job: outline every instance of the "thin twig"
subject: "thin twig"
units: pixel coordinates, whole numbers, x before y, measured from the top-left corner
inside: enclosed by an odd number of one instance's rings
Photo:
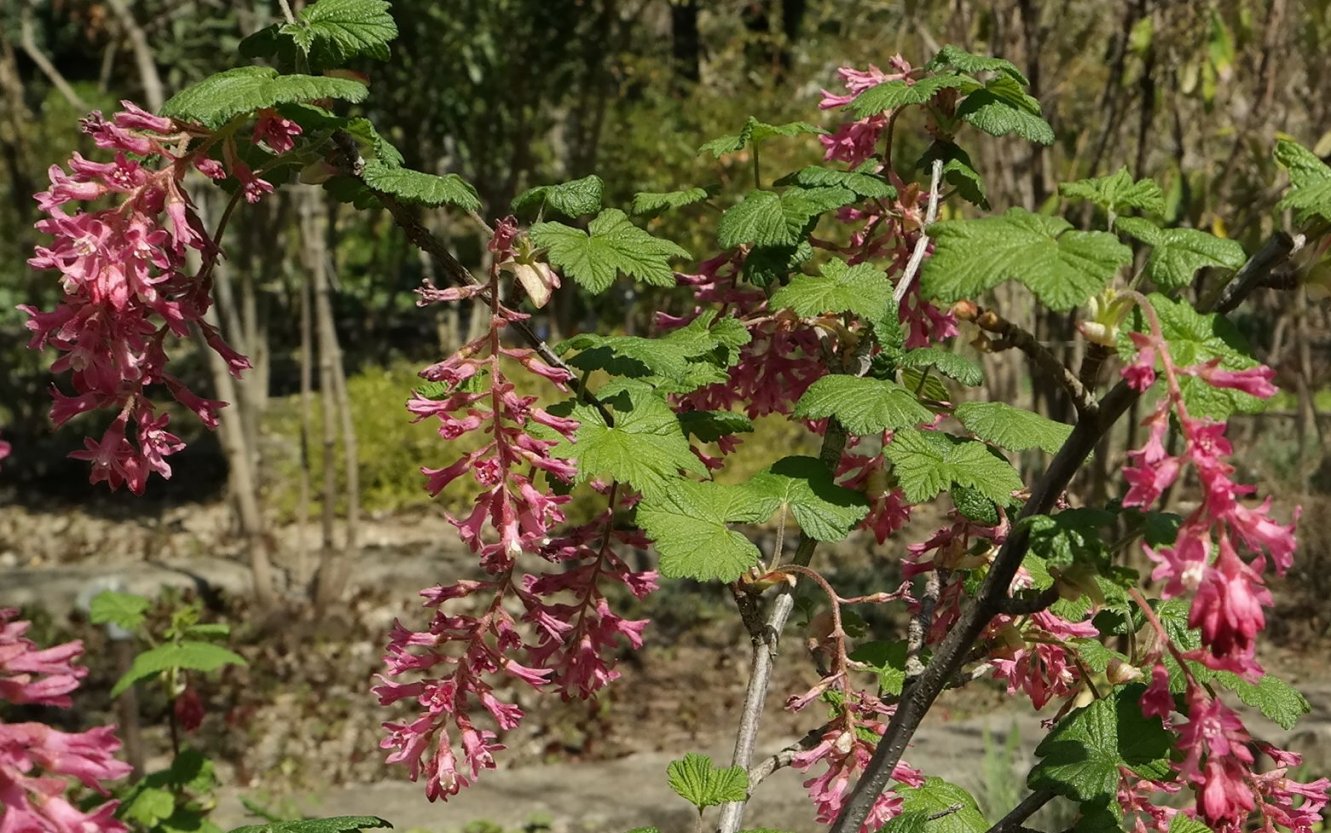
[[[785,587],[773,600],[770,613],[759,638],[755,638],[751,655],[749,680],[737,734],[732,764],[748,771],[756,745],[759,722],[765,705],[773,665],[781,634],[793,609],[794,599],[790,587]],[[846,430],[833,418],[828,424],[819,457],[832,470],[844,450],[847,439]],[[742,823],[746,801],[729,803],[723,806],[718,829],[720,833],[736,833]],[[791,563],[805,567],[810,563],[817,541],[807,534],[802,534],[801,540]]]
[[[959,319],[972,321],[984,331],[997,335],[1000,339],[990,341],[990,347],[994,352],[1014,347],[1027,355],[1045,375],[1059,384],[1069,396],[1080,417],[1093,416],[1098,406],[1092,391],[1042,343],[1030,332],[1003,317],[993,310],[987,310],[969,302],[962,302],[953,307],[953,311]]]
[[[769,756],[748,771],[748,788],[750,793],[764,780],[778,770],[790,766],[797,755],[812,748],[821,741],[828,726],[824,725],[808,733],[800,739]]]
[[[33,30],[31,6],[25,2],[20,13],[20,46],[29,58],[76,111],[85,112],[89,109],[87,105],[41,49],[37,45]]]
[[[942,176],[943,164],[942,159],[935,159],[932,165],[931,180],[927,210],[916,244],[906,268],[894,291],[894,300],[898,305],[902,302],[919,270],[927,250],[929,240],[927,229],[936,220]]]
[[[887,784],[906,747],[936,699],[961,668],[982,631],[997,613],[1029,547],[1029,530],[1019,523],[1000,549],[975,599],[964,609],[955,625],[937,648],[923,675],[898,705],[879,744],[829,833],[853,833],[858,830]],[[1095,446],[1139,397],[1139,393],[1122,381],[1103,397],[1094,413],[1083,414],[1047,470],[1032,489],[1031,496],[1023,508],[1022,518],[1049,512]],[[1266,242],[1233,279],[1239,288],[1224,292],[1213,310],[1224,314],[1233,310],[1272,270],[1287,262],[1295,242],[1285,233],[1278,233]]]
[[[940,595],[942,578],[938,567],[927,574],[924,592],[920,600],[920,609],[908,624],[907,645],[907,654],[905,664],[906,681],[904,685],[908,685],[923,673],[925,667],[920,657],[927,638],[928,632],[931,628],[934,609]]]
[[[986,833],[1015,833],[1023,828],[1023,822],[1055,797],[1055,793],[1045,788],[1031,793],[1001,819],[990,828]]]

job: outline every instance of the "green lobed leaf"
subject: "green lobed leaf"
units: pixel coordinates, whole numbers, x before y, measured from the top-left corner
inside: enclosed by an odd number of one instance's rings
[[[264,824],[244,826],[232,829],[229,833],[348,833],[359,830],[381,828],[392,828],[392,824],[381,818],[373,816],[339,816],[317,819],[305,819],[275,822]]]
[[[1179,367],[1200,365],[1218,357],[1220,369],[1231,371],[1250,369],[1257,365],[1244,338],[1230,320],[1221,315],[1197,313],[1187,301],[1174,301],[1159,293],[1152,293],[1148,297],[1160,320],[1162,333],[1169,344],[1174,364]],[[1179,383],[1187,410],[1191,416],[1223,420],[1235,412],[1254,413],[1265,409],[1265,401],[1237,390],[1214,388],[1201,379],[1191,376],[1180,376]],[[1124,361],[1130,361],[1137,352],[1125,331],[1119,338],[1119,352]],[[1145,332],[1146,325],[1140,311],[1134,310],[1129,321],[1134,328]]]
[[[806,228],[814,218],[825,212],[855,202],[855,193],[847,188],[829,187],[825,188],[789,188],[779,194],[773,191],[759,190],[750,191],[741,202],[725,210],[717,227],[718,242],[725,248],[733,248],[747,243],[759,246],[793,247],[799,245],[807,234]]]
[[[921,157],[916,166],[917,170],[929,172],[935,160],[943,160],[942,172],[944,182],[957,189],[957,193],[964,199],[976,206],[986,210],[990,207],[982,178],[974,166],[968,154],[957,145],[949,141],[939,139],[932,142]]]
[[[724,155],[738,151],[751,144],[757,145],[770,138],[777,137],[789,137],[805,134],[826,134],[824,129],[802,121],[792,122],[779,125],[768,124],[750,116],[739,133],[714,139],[699,147],[699,153],[710,152],[717,159]]]
[[[749,480],[745,485],[756,497],[772,503],[772,512],[763,511],[768,517],[779,509],[791,513],[803,532],[815,540],[827,542],[842,540],[868,513],[867,501],[861,493],[835,484],[830,470],[814,457],[793,456],[781,459]]]
[[[379,160],[372,160],[365,165],[363,179],[366,185],[377,191],[390,194],[404,201],[432,207],[451,205],[465,211],[478,211],[481,207],[481,202],[473,186],[460,176],[452,173],[440,176],[391,165]]]
[[[1164,194],[1157,183],[1149,178],[1135,181],[1124,165],[1114,174],[1059,184],[1059,193],[1063,198],[1087,201],[1117,215],[1133,209],[1138,209],[1151,214],[1163,214],[1165,210]]]
[[[924,67],[933,71],[949,68],[968,74],[988,72],[1007,74],[1024,87],[1029,86],[1029,79],[1012,63],[1004,59],[972,53],[950,44],[941,47],[937,54]]]
[[[978,386],[983,380],[983,370],[977,363],[959,354],[940,348],[917,348],[900,355],[896,361],[898,367],[919,370],[929,369],[968,386]]]
[[[1145,687],[1140,684],[1115,688],[1112,694],[1072,713],[1063,719],[1037,747],[1036,756],[1041,759],[1029,775],[1028,786],[1032,789],[1047,789],[1081,802],[1084,807],[1108,807],[1117,813],[1116,796],[1120,778],[1119,767],[1123,766],[1144,777],[1165,780],[1170,776],[1171,737],[1157,717],[1148,718],[1142,715],[1139,702]]]
[[[1120,218],[1115,225],[1118,230],[1152,247],[1146,266],[1146,274],[1163,290],[1176,290],[1190,285],[1196,272],[1204,266],[1235,270],[1244,264],[1246,256],[1241,245],[1236,241],[1217,237],[1201,230],[1186,228],[1161,229],[1150,221],[1138,218]]]
[[[861,119],[910,105],[924,105],[943,89],[972,89],[979,86],[975,81],[958,74],[943,73],[914,80],[903,79],[887,81],[864,90],[849,105],[857,117]]]
[[[974,799],[964,788],[930,775],[920,787],[897,786],[893,788],[902,798],[902,813],[881,828],[882,833],[904,833],[917,830],[927,833],[983,833],[989,829],[989,825]]]
[[[940,222],[929,227],[929,236],[935,240],[935,253],[925,262],[921,278],[921,290],[928,298],[949,302],[975,297],[1007,279],[1015,279],[1028,287],[1044,304],[1057,311],[1068,311],[1102,291],[1117,270],[1131,262],[1133,252],[1110,233],[1075,231],[1064,219],[1036,214],[1019,208],[1012,208],[998,217]]]
[[[140,824],[149,829],[156,827],[158,823],[172,815],[175,810],[175,796],[171,791],[161,788],[151,787],[140,790],[128,801],[119,812],[120,818]]]
[[[1300,718],[1309,712],[1311,707],[1304,695],[1287,682],[1268,673],[1264,675],[1255,682],[1250,682],[1231,672],[1217,671],[1212,678],[1215,683],[1234,692],[1245,705],[1257,709],[1267,718],[1287,731],[1292,729]]]
[[[268,67],[247,66],[234,68],[211,76],[193,84],[174,95],[161,108],[161,115],[185,121],[192,121],[214,130],[219,128],[234,117],[281,104],[305,102],[329,98],[357,102],[362,101],[369,92],[363,83],[343,78],[302,75],[279,75],[276,70]]]
[[[956,407],[955,416],[965,427],[979,438],[1005,449],[1013,451],[1021,451],[1033,448],[1040,448],[1052,454],[1058,451],[1071,433],[1072,426],[1054,421],[1035,413],[1000,402],[967,402]]]
[[[837,170],[814,165],[806,167],[776,181],[776,185],[799,185],[807,188],[822,187],[834,187],[848,189],[860,198],[879,199],[894,199],[897,195],[897,189],[878,176],[867,172]]]
[[[1331,167],[1326,164],[1314,153],[1291,139],[1281,138],[1277,140],[1274,154],[1276,161],[1289,172],[1291,187],[1280,203],[1280,207],[1294,210],[1302,221],[1315,216],[1331,222]]]
[[[1213,833],[1212,829],[1202,822],[1185,814],[1180,812],[1175,814],[1170,822],[1168,833]]]
[[[703,475],[707,470],[693,453],[670,405],[648,385],[631,380],[620,380],[604,386],[598,393],[600,400],[614,410],[614,426],[608,425],[598,408],[580,403],[574,406],[571,415],[580,425],[572,441],[565,440],[550,450],[554,457],[575,461],[579,466],[574,483],[579,483],[595,477],[604,477],[628,483],[646,496],[662,492],[683,471]]]
[[[91,600],[89,613],[91,622],[95,624],[113,624],[127,631],[133,631],[143,623],[151,603],[147,598],[137,595],[107,590],[100,593]]]
[[[525,191],[514,199],[511,206],[514,213],[552,211],[572,219],[598,212],[602,204],[604,184],[600,177],[593,174],[582,178],[559,184],[538,186]]]
[[[840,374],[831,374],[814,382],[796,404],[794,416],[803,419],[820,419],[834,416],[852,435],[863,436],[878,434],[886,430],[897,430],[932,420],[933,414],[921,404],[910,390],[893,381]]]
[[[599,293],[610,287],[620,272],[650,285],[667,287],[674,286],[674,273],[668,263],[674,257],[689,258],[689,253],[673,242],[655,237],[634,225],[623,212],[617,209],[606,209],[590,222],[587,232],[555,222],[542,222],[531,227],[530,236],[537,245],[547,249],[549,261],[589,291]]]
[[[743,414],[730,411],[701,410],[680,412],[677,416],[685,435],[694,437],[703,442],[716,442],[720,437],[743,433],[751,433],[754,429],[752,421]]]
[[[713,765],[710,757],[694,753],[688,753],[681,759],[672,761],[667,768],[668,782],[673,791],[699,809],[728,802],[746,800],[748,792],[748,778],[744,768],[737,766],[720,768]]]
[[[634,195],[631,211],[634,215],[647,215],[654,216],[663,212],[697,203],[707,199],[709,195],[706,189],[699,187],[667,192],[640,192]]]
[[[179,642],[163,643],[136,656],[129,670],[124,673],[116,683],[111,692],[113,698],[117,697],[136,682],[172,668],[209,672],[228,665],[247,665],[246,660],[234,652],[221,646],[199,641],[183,640]]]
[[[953,437],[935,432],[927,432],[907,428],[896,431],[891,443],[884,448],[884,453],[893,464],[893,470],[909,502],[921,503],[931,499],[954,484],[972,487],[988,498],[1002,505],[1010,505],[1012,493],[1024,487],[1021,478],[1011,466],[982,443]]]
[[[924,371],[909,367],[901,369],[901,384],[922,400],[937,403],[948,403],[951,399],[951,394],[947,387],[939,377],[930,371]]]
[[[291,37],[306,55],[317,53],[321,65],[340,65],[359,55],[366,55],[379,60],[389,60],[388,44],[397,37],[398,31],[395,23],[388,11],[390,4],[382,0],[319,0],[299,11],[296,22],[284,24],[279,31]]]
[[[636,510],[637,522],[654,544],[661,557],[660,568],[662,575],[671,578],[689,578],[705,581],[732,582],[761,560],[761,553],[747,537],[728,528],[728,523],[759,523],[770,517],[771,502],[758,500],[748,488],[705,482],[673,480],[662,489],[643,497]]]
[[[957,115],[970,124],[993,136],[1017,135],[1029,141],[1050,146],[1055,140],[1053,129],[1043,117],[1039,102],[1027,93],[1022,85],[1011,76],[1001,75],[986,83],[984,89],[969,93],[957,109]]]
[[[875,320],[885,314],[893,300],[893,287],[882,268],[870,263],[861,263],[851,267],[839,259],[833,259],[821,266],[821,277],[798,275],[772,295],[771,308],[789,308],[802,317],[814,317],[824,314],[852,313],[864,319]]]

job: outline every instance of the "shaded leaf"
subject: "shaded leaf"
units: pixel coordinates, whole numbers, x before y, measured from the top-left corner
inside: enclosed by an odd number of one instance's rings
[[[768,517],[779,509],[788,510],[805,534],[819,541],[839,541],[868,513],[867,501],[861,493],[834,484],[831,472],[818,459],[811,457],[785,457],[751,479],[745,485],[755,496],[773,503],[772,511],[762,510]]]
[[[957,109],[957,115],[975,127],[994,136],[1016,135],[1033,142],[1044,145],[1051,145],[1055,138],[1052,128],[1044,118],[1038,101],[1027,93],[1022,85],[1011,76],[1001,75],[987,83],[983,89],[969,93]]]
[[[532,188],[517,196],[512,203],[514,213],[551,211],[570,218],[596,213],[601,208],[604,184],[599,176],[591,175],[579,179],[555,185],[545,185]]]

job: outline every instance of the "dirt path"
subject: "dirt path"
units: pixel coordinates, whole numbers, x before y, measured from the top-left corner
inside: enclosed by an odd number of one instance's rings
[[[483,774],[478,782],[444,804],[425,801],[423,786],[403,780],[333,788],[293,797],[289,808],[314,815],[367,814],[387,818],[397,829],[456,833],[471,823],[486,822],[514,831],[538,821],[549,825],[554,833],[623,833],[639,826],[656,826],[664,833],[693,830],[694,811],[668,789],[665,774],[669,761],[689,751],[708,753],[716,762],[729,762],[729,745],[718,744],[708,748],[634,754],[614,761],[523,765]],[[1036,715],[1028,711],[996,712],[949,722],[932,719],[920,730],[905,760],[927,774],[940,776],[981,795],[984,791],[985,734],[991,734],[990,749],[1001,749],[1009,732],[1016,730],[1021,741],[1012,762],[1017,784],[1035,761],[1034,748],[1044,733]],[[801,782],[804,774],[785,768],[760,785],[745,827],[772,827],[797,833],[819,830]],[[1296,740],[1316,775],[1331,774],[1331,681],[1300,686],[1314,708],[1295,730]],[[219,824],[250,823],[235,792],[226,795],[219,809]],[[1254,732],[1281,743],[1291,735],[1256,716],[1249,723]],[[768,752],[781,746],[780,742],[763,747]]]

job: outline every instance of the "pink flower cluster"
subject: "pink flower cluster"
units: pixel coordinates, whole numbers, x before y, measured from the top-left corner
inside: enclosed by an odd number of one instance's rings
[[[825,149],[825,159],[843,161],[854,167],[875,156],[879,137],[890,121],[891,113],[881,113],[839,126],[832,134],[818,137]],[[910,80],[911,65],[899,54],[890,59],[889,65],[893,72],[888,73],[871,64],[864,72],[847,66],[837,69],[849,94],[840,95],[823,89],[819,108],[826,109],[845,107],[864,91],[888,81],[899,80]]]
[[[1268,831],[1276,825],[1306,833],[1319,823],[1331,784],[1325,777],[1306,785],[1285,777],[1288,768],[1298,764],[1298,756],[1266,744],[1254,743],[1238,715],[1203,688],[1184,662],[1191,660],[1253,680],[1263,673],[1255,658],[1255,639],[1265,625],[1264,608],[1272,603],[1263,578],[1268,562],[1279,575],[1290,567],[1295,547],[1293,526],[1280,524],[1270,516],[1270,499],[1253,508],[1239,502],[1255,488],[1234,482],[1224,423],[1190,416],[1180,384],[1181,377],[1193,376],[1216,388],[1237,390],[1263,398],[1275,394],[1269,367],[1234,372],[1220,369],[1218,360],[1185,368],[1176,366],[1155,314],[1144,299],[1139,299],[1151,332],[1131,334],[1139,353],[1122,373],[1130,385],[1142,391],[1155,382],[1157,362],[1165,375],[1166,391],[1143,424],[1150,430],[1146,445],[1133,452],[1124,476],[1130,486],[1123,505],[1149,509],[1188,467],[1196,474],[1203,495],[1198,507],[1184,519],[1174,546],[1145,550],[1156,565],[1151,578],[1164,582],[1161,595],[1167,599],[1194,592],[1187,623],[1200,632],[1202,648],[1185,654],[1170,644],[1162,629],[1159,636],[1186,671],[1186,722],[1174,726],[1184,758],[1175,768],[1197,795],[1196,815],[1219,833],[1239,833],[1255,811]],[[1141,704],[1144,715],[1160,717],[1169,726],[1176,707],[1167,669],[1157,660]],[[1164,442],[1171,414],[1177,415],[1184,446],[1179,455],[1169,455]],[[1271,773],[1255,773],[1255,750],[1261,750],[1278,765]],[[1151,821],[1157,830],[1167,830],[1168,818],[1156,814]],[[1236,543],[1254,554],[1250,563],[1240,558]]]
[[[1214,362],[1194,368],[1175,368],[1168,346],[1157,330],[1153,335],[1133,334],[1140,353],[1123,373],[1135,387],[1150,383],[1158,356],[1166,373],[1167,392],[1143,424],[1150,429],[1145,446],[1130,453],[1131,463],[1123,473],[1130,487],[1123,501],[1124,506],[1150,508],[1187,467],[1193,468],[1202,488],[1202,501],[1183,523],[1174,546],[1145,550],[1156,566],[1151,578],[1165,582],[1162,594],[1165,599],[1195,592],[1189,615],[1189,626],[1200,629],[1204,648],[1192,657],[1216,669],[1232,671],[1252,679],[1262,672],[1254,657],[1256,636],[1265,626],[1264,610],[1272,601],[1263,579],[1268,560],[1279,575],[1290,567],[1295,547],[1294,526],[1280,524],[1270,516],[1270,499],[1253,508],[1238,501],[1255,490],[1252,486],[1233,482],[1234,468],[1228,461],[1233,449],[1224,436],[1225,423],[1190,417],[1178,382],[1182,375],[1194,375],[1216,388],[1238,389],[1255,396],[1268,397],[1275,393],[1269,368],[1261,367],[1239,372],[1221,371]],[[1182,429],[1183,451],[1177,456],[1167,453],[1164,443],[1171,413],[1176,414]],[[1240,544],[1256,555],[1250,564],[1240,558],[1235,545]]]
[[[618,489],[610,487],[608,509],[594,521],[557,535],[552,530],[565,520],[562,508],[569,498],[541,485],[538,477],[569,482],[577,471],[571,463],[550,454],[561,438],[573,438],[577,423],[538,406],[536,397],[520,395],[505,374],[504,358],[561,386],[570,379],[566,371],[546,364],[532,350],[503,347],[499,334],[508,323],[525,316],[495,301],[490,331],[420,374],[446,386],[443,398],[413,397],[407,407],[418,419],[435,418],[445,441],[478,431],[490,439],[447,467],[422,470],[434,495],[468,472],[479,494],[469,516],[448,518],[478,558],[486,577],[427,589],[422,594],[435,612],[427,630],[416,632],[395,623],[385,657],[386,672],[374,690],[383,706],[410,699],[421,711],[409,722],[385,722],[388,762],[405,764],[413,781],[424,774],[428,799],[448,798],[495,764],[494,754],[503,749],[498,733],[516,728],[524,711],[495,687],[502,680],[571,697],[590,697],[618,676],[612,662],[621,645],[640,647],[646,621],[625,619],[614,612],[602,588],[607,582],[620,584],[639,599],[656,589],[656,573],[633,571],[616,550],[647,545],[639,532],[614,528]],[[498,266],[490,284],[443,290],[423,289],[423,302],[497,296]],[[517,231],[511,224],[501,223],[491,244],[498,265],[508,260]],[[542,574],[522,574],[518,560],[524,553],[556,566]],[[468,603],[479,612],[444,610]],[[485,715],[494,730],[476,721]]]
[[[98,147],[115,152],[112,162],[94,162],[75,152],[67,173],[58,166],[50,167],[50,188],[35,197],[46,216],[35,227],[54,238],[49,246],[37,246],[31,267],[59,271],[64,294],[59,306],[49,313],[24,304],[32,349],[51,347],[61,354],[52,366],[53,372],[71,371],[72,396],[53,389],[52,420],[59,426],[78,414],[97,409],[113,410],[116,417],[99,440],[85,439],[85,449],[70,456],[92,462],[91,480],[142,493],[151,471],[170,478],[172,468],[166,459],[184,446],[167,428],[168,419],[147,396],[148,387],[160,385],[209,427],[215,427],[223,403],[198,396],[167,371],[166,337],[185,338],[196,329],[236,376],[250,364],[230,347],[204,318],[211,304],[208,270],[220,252],[202,224],[181,184],[192,168],[214,179],[226,178],[226,168],[206,155],[211,135],[195,127],[153,115],[126,101],[110,121],[95,111],[81,125]],[[233,143],[228,138],[223,153],[249,201],[273,189],[236,158]],[[272,147],[287,145],[300,128],[289,123],[277,127],[270,116],[262,116],[263,136]],[[205,266],[199,277],[186,274],[186,253],[190,248],[202,253]],[[67,205],[108,200],[111,207],[67,212]]]
[[[817,822],[824,824],[832,824],[840,814],[849,790],[857,782],[878,744],[861,736],[861,730],[880,739],[895,708],[861,691],[848,691],[841,707],[842,714],[827,724],[818,743],[794,756],[791,766],[806,773],[820,762],[827,767],[822,773],[805,781],[804,785],[815,806]],[[874,832],[901,813],[903,801],[899,793],[889,790],[880,794],[861,827],[861,833]],[[924,785],[924,776],[920,771],[900,761],[893,770],[893,780],[910,788]],[[811,692],[800,698],[793,698],[788,708],[801,709],[826,687],[825,680]]]
[[[1173,766],[1196,793],[1196,813],[1216,833],[1241,833],[1250,817],[1256,811],[1264,830],[1274,830],[1276,825],[1298,833],[1310,833],[1322,822],[1321,813],[1331,793],[1331,781],[1324,776],[1308,783],[1291,780],[1286,773],[1301,763],[1301,756],[1266,743],[1254,742],[1237,714],[1189,678],[1186,700],[1186,722],[1174,726],[1183,760]],[[1162,664],[1154,666],[1151,683],[1142,701],[1143,714],[1159,717],[1170,726],[1175,702],[1168,689],[1169,674]],[[1264,773],[1256,772],[1256,755],[1260,751],[1277,767]],[[1155,830],[1167,831],[1170,817],[1157,813],[1152,818]],[[1161,790],[1164,785],[1152,782],[1140,786]],[[1141,807],[1124,804],[1125,811]],[[1124,791],[1120,789],[1120,803],[1124,803]],[[1147,827],[1141,818],[1138,829]]]
[[[80,809],[66,797],[72,779],[103,795],[108,794],[101,782],[128,776],[132,767],[112,757],[120,745],[111,725],[76,733],[61,732],[37,722],[0,723],[0,833],[123,833],[127,828],[113,816],[118,802],[109,800],[88,811]],[[71,664],[82,652],[81,642],[72,642],[42,650],[24,636],[30,623],[16,619],[17,610],[0,609],[0,701],[68,708],[71,704],[69,694],[77,688],[87,669]]]

